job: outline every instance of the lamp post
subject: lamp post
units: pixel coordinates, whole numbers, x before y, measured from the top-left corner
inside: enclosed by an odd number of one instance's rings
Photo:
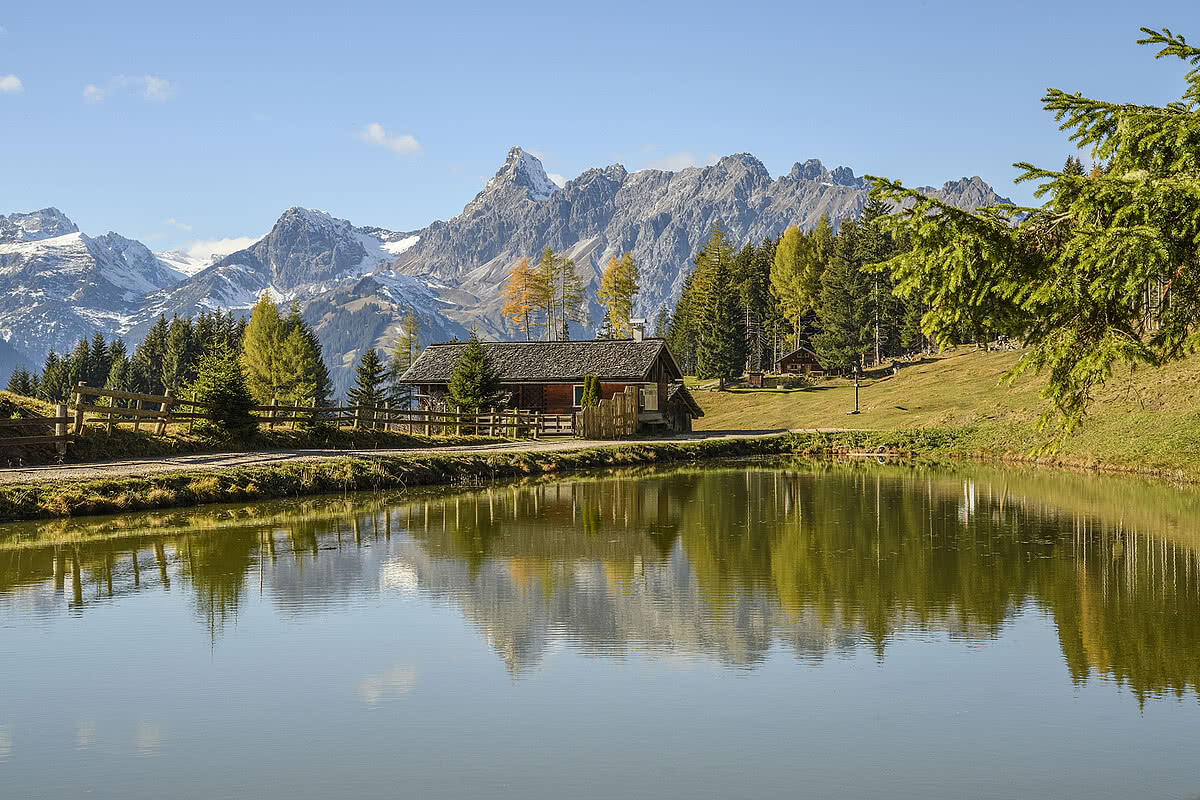
[[[860,367],[857,363],[854,367],[854,381],[855,399],[854,410],[846,413],[849,415],[856,415],[860,413],[859,394]]]

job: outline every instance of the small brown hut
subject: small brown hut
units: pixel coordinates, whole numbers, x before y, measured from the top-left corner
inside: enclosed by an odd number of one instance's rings
[[[814,373],[823,373],[823,369],[816,354],[807,347],[801,346],[781,357],[774,362],[774,369],[777,374],[794,375],[808,375]]]
[[[573,413],[581,407],[585,376],[599,377],[601,398],[607,399],[633,385],[639,389],[639,428],[667,427],[675,431],[691,430],[691,418],[704,414],[685,389],[674,411],[670,412],[672,392],[682,389],[682,373],[663,339],[653,338],[624,340],[543,341],[525,342],[482,342],[489,364],[498,373],[508,408],[555,414]],[[415,387],[423,407],[437,407],[445,402],[450,378],[467,343],[432,344],[425,349],[400,380]]]

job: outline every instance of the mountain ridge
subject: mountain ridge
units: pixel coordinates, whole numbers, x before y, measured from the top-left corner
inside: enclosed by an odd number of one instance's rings
[[[868,182],[845,165],[829,169],[818,159],[807,159],[775,178],[750,152],[728,155],[707,166],[629,171],[619,163],[589,168],[559,187],[536,156],[514,145],[495,174],[458,215],[410,232],[357,225],[324,212],[295,206],[284,211],[269,232],[246,247],[213,257],[206,266],[182,251],[154,254],[141,243],[112,232],[89,238],[57,207],[0,217],[0,337],[35,364],[53,347],[61,350],[94,331],[127,336],[132,346],[160,314],[192,316],[201,311],[248,310],[264,291],[278,302],[297,301],[323,341],[338,387],[344,387],[359,353],[368,346],[388,346],[405,311],[412,310],[422,322],[425,343],[478,332],[486,338],[514,338],[515,332],[500,312],[501,288],[511,266],[523,256],[535,261],[546,246],[573,258],[586,285],[593,318],[599,317],[595,298],[601,270],[610,257],[632,252],[641,270],[641,288],[634,312],[646,316],[676,300],[695,254],[716,221],[722,222],[735,246],[776,236],[791,224],[810,229],[825,214],[836,224],[857,216],[867,199]],[[941,188],[923,187],[921,191],[965,208],[1008,202],[977,176],[946,181]]]

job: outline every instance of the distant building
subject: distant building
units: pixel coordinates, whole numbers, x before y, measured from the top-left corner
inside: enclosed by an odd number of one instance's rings
[[[781,357],[774,362],[774,371],[778,374],[801,374],[806,375],[824,371],[815,353],[807,347],[802,346]]]
[[[682,372],[663,339],[639,338],[640,330],[635,329],[635,338],[623,340],[505,342],[482,342],[490,365],[499,373],[507,408],[554,414],[574,413],[580,409],[585,376],[595,375],[600,379],[601,399],[608,399],[632,385],[639,388],[639,429],[667,428],[677,432],[691,431],[691,420],[704,414],[682,383]],[[444,407],[450,377],[467,343],[447,343],[428,346],[400,380],[416,387],[423,407]]]

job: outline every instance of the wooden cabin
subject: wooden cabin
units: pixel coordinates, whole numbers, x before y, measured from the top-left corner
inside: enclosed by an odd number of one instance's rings
[[[632,385],[639,388],[638,428],[643,430],[666,429],[679,432],[691,430],[691,419],[704,414],[682,384],[682,372],[662,338],[637,338],[624,340],[482,342],[489,364],[501,377],[504,407],[550,414],[569,414],[580,410],[585,376],[595,375],[600,379],[601,399],[608,399]],[[427,346],[400,381],[415,386],[423,408],[445,408],[450,378],[467,344],[455,342]],[[678,398],[668,415],[672,397]]]
[[[816,354],[808,348],[801,346],[781,357],[774,362],[774,369],[777,374],[794,375],[808,375],[814,373],[823,373],[823,368]]]

